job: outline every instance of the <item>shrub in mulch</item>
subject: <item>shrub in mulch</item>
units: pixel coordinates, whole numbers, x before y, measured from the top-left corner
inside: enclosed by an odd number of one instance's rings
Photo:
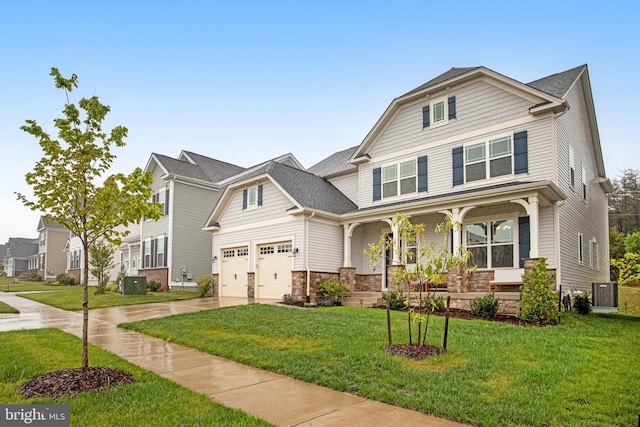
[[[27,381],[18,388],[18,391],[28,397],[48,397],[57,398],[67,396],[72,396],[84,392],[96,391],[118,386],[120,384],[132,384],[136,382],[134,378],[130,373],[115,369],[103,367],[88,367],[86,368],[74,368],[51,372]]]

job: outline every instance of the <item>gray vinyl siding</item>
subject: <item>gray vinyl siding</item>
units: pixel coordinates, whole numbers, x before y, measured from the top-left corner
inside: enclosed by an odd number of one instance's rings
[[[461,146],[486,141],[491,138],[507,134],[512,134],[526,130],[528,134],[528,150],[529,172],[525,174],[511,175],[511,181],[525,181],[552,180],[554,176],[553,162],[550,155],[553,151],[553,122],[551,117],[545,117],[515,128],[509,127],[486,136],[469,138],[417,151],[409,156],[400,156],[378,161],[372,155],[372,160],[359,168],[359,181],[360,187],[359,206],[363,208],[395,201],[414,198],[416,193],[384,199],[374,202],[372,193],[373,183],[373,169],[426,155],[428,159],[428,192],[423,194],[430,195],[446,194],[468,188],[474,188],[495,183],[497,179],[501,182],[510,181],[508,176],[499,177],[493,180],[489,179],[453,187],[452,180],[452,149]],[[384,145],[384,141],[380,139],[374,146]],[[460,123],[465,120],[462,115],[458,114]],[[447,128],[454,123],[450,123],[440,127]],[[421,142],[415,141],[416,146]]]
[[[303,251],[304,245],[304,219],[294,219],[291,221],[270,225],[261,225],[260,222],[250,223],[255,226],[253,227],[228,233],[220,233],[216,232],[212,233],[213,239],[213,255],[220,257],[220,248],[225,248],[248,245],[249,249],[249,271],[254,273],[256,264],[255,251],[256,242],[279,242],[285,239],[293,239],[292,244],[300,250],[294,261],[295,270],[302,270],[304,259]],[[219,261],[213,264],[213,273],[219,273]]]
[[[447,124],[423,129],[422,124],[422,108],[429,104],[429,100],[413,104],[400,109],[397,115],[385,130],[368,154],[374,157],[412,148],[418,145],[437,141],[443,138],[477,130],[506,121],[527,116],[532,103],[511,93],[482,81],[478,81],[448,92],[445,97],[456,96],[456,114],[458,118],[450,120]]]
[[[155,238],[161,234],[168,235],[169,223],[168,217],[164,216],[155,221],[149,221],[143,220],[142,227],[142,242],[146,238]],[[151,172],[153,176],[153,182],[151,186],[151,189],[154,195],[162,188],[167,188],[167,182],[161,178],[164,173],[160,167],[156,165]]]
[[[356,270],[356,274],[380,274],[382,270],[382,262],[380,262],[380,267],[374,271],[369,257],[362,252],[368,249],[369,243],[378,243],[383,231],[390,232],[391,230],[389,225],[383,222],[361,224],[353,231],[352,238],[352,246],[351,257],[352,265]]]
[[[556,257],[555,221],[554,216],[554,206],[544,207],[539,209],[539,256],[546,258],[548,268],[557,268]]]
[[[343,252],[344,254],[343,239],[344,232],[342,226],[329,224],[312,220],[309,220],[309,267],[312,271],[329,272],[339,272],[339,268],[343,265]]]
[[[236,190],[219,221],[220,226],[228,228],[242,225],[255,223],[267,220],[279,218],[286,214],[287,210],[294,206],[294,203],[288,198],[272,183],[270,181],[263,183],[263,205],[254,209],[242,210],[243,200],[243,193],[242,189]]]
[[[591,136],[582,86],[578,81],[566,96],[571,109],[557,119],[557,159],[558,186],[569,197],[559,208],[560,248],[560,280],[562,285],[569,285],[590,291],[592,282],[607,281],[609,277],[608,236],[607,198],[598,182],[598,176]],[[595,238],[599,246],[599,269],[589,266],[589,240]],[[573,147],[575,172],[575,189],[569,186],[569,146]],[[582,179],[581,168],[584,164],[587,174],[587,202],[582,201]],[[578,262],[578,233],[583,234],[583,263]]]
[[[169,248],[172,252],[171,275],[172,282],[179,276],[182,267],[186,267],[192,275],[194,281],[203,276],[210,275],[211,271],[211,233],[201,230],[207,219],[220,194],[220,192],[179,182],[175,182],[173,198],[173,228],[172,239],[169,243]]]
[[[332,184],[353,202],[357,205],[359,204],[358,181],[358,175],[357,170],[353,172],[345,175],[343,175],[333,178],[327,180]]]

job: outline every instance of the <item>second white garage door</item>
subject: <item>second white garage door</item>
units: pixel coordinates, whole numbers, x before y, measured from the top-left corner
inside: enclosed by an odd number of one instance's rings
[[[291,271],[293,267],[292,246],[291,242],[280,242],[258,246],[257,279],[257,290],[256,297],[261,298],[269,298],[280,299],[286,294],[290,294],[292,290],[291,281],[292,278]]]
[[[247,297],[247,293],[248,247],[237,247],[239,248],[226,249],[222,251],[222,255],[220,289],[220,295],[230,297]]]

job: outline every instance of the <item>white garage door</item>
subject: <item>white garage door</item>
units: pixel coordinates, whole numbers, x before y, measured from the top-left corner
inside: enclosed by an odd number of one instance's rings
[[[258,246],[257,279],[257,298],[271,298],[280,299],[286,294],[290,294],[292,290],[291,281],[292,278],[291,271],[293,267],[292,248],[291,242],[281,242]]]
[[[248,247],[237,247],[239,248],[226,249],[222,251],[222,255],[220,289],[220,296],[235,297],[247,297],[248,293],[247,287],[248,255]]]

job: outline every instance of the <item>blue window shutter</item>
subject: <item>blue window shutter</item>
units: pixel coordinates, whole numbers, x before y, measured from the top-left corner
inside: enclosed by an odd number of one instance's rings
[[[530,254],[530,220],[529,216],[518,217],[519,241],[519,267],[524,269],[524,259],[529,258]]]
[[[153,239],[151,241],[151,267],[156,267],[157,249],[156,245],[156,241],[157,240]]]
[[[453,96],[448,98],[448,118],[451,119],[455,119],[456,117],[456,100],[455,96]]]
[[[247,209],[247,195],[248,191],[249,190],[245,189],[243,191],[243,195],[242,210]]]
[[[259,185],[257,189],[257,198],[258,196],[257,204],[258,206],[262,206],[263,198],[263,185]]]
[[[417,158],[418,178],[418,192],[423,192],[427,191],[428,187],[428,181],[427,156]]]
[[[376,201],[381,199],[381,187],[382,189],[381,180],[381,168],[377,168],[373,170],[373,200]]]
[[[457,147],[452,150],[453,179],[453,186],[462,185],[464,182],[464,168],[463,147]]]
[[[144,257],[145,251],[145,241],[143,241],[142,244],[142,248],[141,252],[142,256],[142,264],[141,268],[146,268],[149,266],[145,265],[145,255]]]
[[[523,131],[514,134],[514,170],[515,174],[528,173],[528,152],[527,131]]]
[[[430,125],[430,108],[427,104],[427,106],[423,107],[423,128],[425,127],[429,127]]]

